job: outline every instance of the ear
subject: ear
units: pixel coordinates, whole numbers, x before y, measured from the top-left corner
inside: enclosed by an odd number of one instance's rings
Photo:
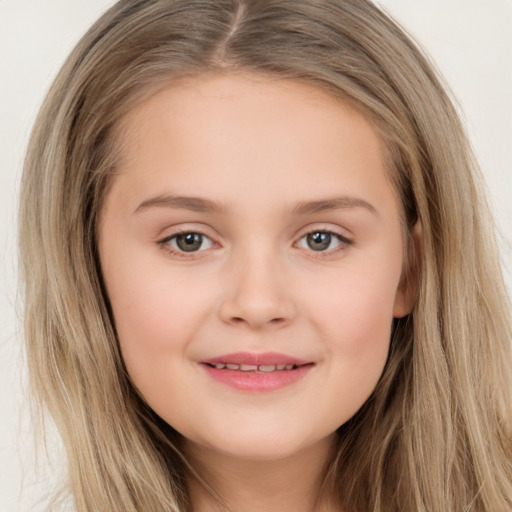
[[[421,224],[418,220],[415,225],[411,228],[407,241],[407,247],[406,256],[400,281],[396,292],[393,313],[394,318],[401,318],[411,313],[414,307],[416,301],[419,284],[421,267],[420,263],[422,258],[423,247],[422,240],[422,229]]]

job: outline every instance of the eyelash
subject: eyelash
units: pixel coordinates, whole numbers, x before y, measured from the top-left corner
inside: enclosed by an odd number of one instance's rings
[[[203,242],[206,239],[211,241],[212,247],[216,245],[209,236],[199,231],[191,230],[182,230],[176,232],[169,236],[167,236],[161,240],[160,239],[157,243],[161,248],[169,253],[174,256],[177,256],[183,258],[192,258],[197,257],[197,254],[204,251],[204,249],[202,250],[186,252],[172,246],[171,241],[176,240],[179,236],[190,235],[198,235],[201,237]]]
[[[205,239],[210,241],[212,246],[216,245],[214,241],[207,235],[199,231],[189,230],[183,230],[174,233],[158,241],[157,244],[172,255],[182,258],[197,258],[198,253],[204,252],[206,248],[188,252],[172,246],[171,242],[176,240],[179,236],[188,235],[199,235],[202,239],[201,246]],[[310,252],[316,257],[321,257],[334,254],[340,251],[346,250],[349,246],[353,245],[353,241],[337,232],[326,229],[311,230],[303,234],[294,244],[297,248],[300,242],[310,235],[317,234],[321,234],[328,235],[338,240],[339,245],[333,249],[316,251],[310,248],[303,248]]]
[[[324,250],[316,251],[310,247],[305,249],[312,253],[316,257],[323,257],[335,254],[346,249],[353,244],[353,241],[335,231],[330,230],[326,229],[317,229],[305,232],[294,245],[298,245],[301,241],[305,239],[310,235],[322,234],[323,235],[328,235],[335,238],[338,242],[338,246],[333,249]]]

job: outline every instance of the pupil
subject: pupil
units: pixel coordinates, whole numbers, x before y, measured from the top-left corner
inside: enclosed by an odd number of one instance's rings
[[[309,248],[315,251],[322,251],[326,249],[330,246],[331,240],[331,234],[323,232],[315,232],[307,235],[307,241]]]
[[[202,235],[195,233],[189,233],[185,234],[179,235],[176,238],[176,243],[180,250],[187,252],[192,252],[196,251],[201,247],[202,243]]]

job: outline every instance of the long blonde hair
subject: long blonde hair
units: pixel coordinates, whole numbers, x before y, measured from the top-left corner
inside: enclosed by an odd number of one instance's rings
[[[99,267],[96,241],[98,212],[113,177],[122,140],[117,128],[122,117],[138,102],[176,78],[212,71],[229,73],[242,70],[311,83],[350,102],[372,122],[385,147],[391,177],[401,199],[406,234],[414,223],[422,224],[422,244],[417,301],[413,313],[395,323],[388,364],[373,395],[347,424],[341,426],[325,485],[339,494],[346,509],[354,512],[501,511],[512,505],[511,332],[508,300],[501,273],[489,212],[481,193],[481,180],[455,109],[430,63],[402,29],[368,0],[120,0],[88,31],[66,62],[45,101],[33,131],[24,169],[21,199],[20,234],[25,300],[25,334],[33,392],[54,418],[67,450],[70,489],[77,511],[180,512],[190,511],[186,481],[190,467],[180,448],[180,436],[154,414],[135,391],[124,368]]]

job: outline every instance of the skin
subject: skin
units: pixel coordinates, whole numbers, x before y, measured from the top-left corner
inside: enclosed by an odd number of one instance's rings
[[[403,235],[397,199],[387,175],[380,143],[370,124],[348,105],[309,85],[251,75],[206,75],[175,82],[136,107],[123,121],[121,129],[125,154],[102,210],[100,230],[100,259],[124,359],[133,383],[155,411],[186,438],[186,450],[236,511],[318,511],[317,494],[323,469],[337,428],[353,416],[374,390],[387,359],[393,317],[405,316],[411,309],[409,294],[404,285]],[[304,378],[272,392],[245,392],[211,379],[200,361],[239,351],[254,353],[278,352],[314,363]],[[180,252],[176,232],[202,233],[202,245],[195,252]],[[190,483],[194,509],[201,512],[215,509],[208,495],[194,482]],[[328,249],[313,250],[306,235],[312,232],[333,232]],[[215,209],[203,203],[168,200],[182,196],[214,201]],[[327,510],[336,510],[335,502],[328,499],[321,505]]]

